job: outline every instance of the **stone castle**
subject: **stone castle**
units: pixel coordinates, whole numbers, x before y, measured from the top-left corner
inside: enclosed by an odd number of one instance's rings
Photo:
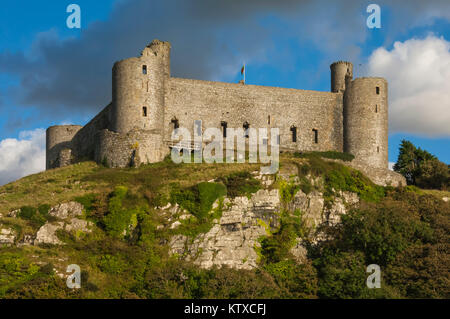
[[[177,78],[170,76],[170,43],[154,40],[144,48],[140,56],[119,61],[114,64],[112,71],[112,102],[85,126],[63,125],[48,127],[46,134],[46,169],[60,167],[85,160],[92,160],[105,163],[111,167],[123,167],[161,161],[170,153],[170,138],[174,128],[183,127],[190,129],[193,135],[195,121],[202,120],[202,130],[208,127],[217,127],[223,131],[227,128],[279,128],[278,142],[281,149],[297,151],[332,151],[347,152],[355,155],[354,164],[366,172],[377,172],[375,178],[380,184],[385,184],[384,175],[393,175],[388,170],[388,85],[385,79],[377,77],[353,78],[353,64],[341,61],[331,64],[331,92],[324,92],[250,85]]]

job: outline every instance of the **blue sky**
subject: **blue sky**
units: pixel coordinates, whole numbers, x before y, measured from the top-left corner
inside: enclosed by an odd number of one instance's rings
[[[265,85],[325,91],[330,89],[329,64],[337,60],[353,61],[356,76],[385,76],[390,86],[390,114],[389,161],[396,162],[399,142],[404,138],[436,155],[444,162],[450,163],[450,99],[446,92],[450,81],[448,65],[450,33],[450,1],[396,1],[395,6],[386,1],[378,1],[381,7],[382,29],[368,29],[366,7],[371,2],[355,0],[340,1],[252,0],[244,1],[172,0],[161,1],[127,0],[109,0],[95,1],[81,0],[63,1],[57,0],[29,1],[18,0],[2,2],[0,9],[0,142],[13,139],[20,149],[22,140],[42,143],[42,138],[34,140],[23,132],[63,123],[84,124],[111,100],[110,85],[111,68],[114,61],[139,54],[140,50],[154,38],[170,41],[172,45],[172,75],[177,76],[231,82],[239,81],[242,62],[247,64],[246,81],[250,84]],[[0,143],[0,160],[4,157],[4,164],[0,163],[0,185],[2,170],[15,171],[8,176],[20,176],[38,170],[40,163],[26,163],[27,148],[20,154],[5,155]],[[78,30],[66,28],[66,6],[71,3],[77,3],[82,9],[82,29]],[[33,150],[40,153],[34,157],[42,161],[42,147]],[[429,56],[434,57],[432,63],[427,60]]]

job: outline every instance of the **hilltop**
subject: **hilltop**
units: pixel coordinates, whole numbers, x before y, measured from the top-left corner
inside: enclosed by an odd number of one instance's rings
[[[409,298],[446,298],[450,297],[449,255],[450,213],[449,192],[424,190],[414,187],[393,188],[375,185],[359,171],[322,157],[332,157],[351,162],[351,157],[341,153],[303,154],[281,154],[279,172],[274,175],[259,175],[259,164],[174,164],[170,159],[136,168],[110,168],[91,162],[85,162],[29,176],[0,188],[0,298]],[[69,264],[78,264],[82,272],[82,288],[75,290],[65,287],[66,269]],[[366,266],[377,263],[382,269],[382,288],[369,290],[366,285]]]

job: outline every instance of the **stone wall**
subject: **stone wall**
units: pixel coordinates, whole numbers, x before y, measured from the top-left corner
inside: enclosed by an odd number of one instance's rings
[[[52,168],[59,167],[59,157],[61,150],[66,149],[70,149],[72,146],[71,142],[76,133],[82,128],[82,126],[76,125],[60,125],[49,127],[46,132],[46,168],[48,169]]]
[[[193,133],[195,120],[202,120],[203,129],[210,127],[214,127],[222,129],[221,122],[226,122],[228,128],[242,128],[244,122],[248,122],[251,128],[280,128],[280,146],[298,150],[319,151],[332,150],[343,151],[343,117],[343,95],[338,93],[311,91],[261,86],[206,81],[176,78],[170,78],[169,92],[166,97],[164,131],[165,139],[169,141],[173,128],[172,119],[176,119],[181,127],[186,127]],[[292,141],[292,126],[296,126],[297,142]],[[318,143],[315,143],[315,134],[313,129],[318,130]]]
[[[89,160],[94,160],[95,155],[96,143],[95,137],[98,132],[109,127],[110,123],[110,118],[111,104],[109,104],[95,117],[78,132],[74,137],[71,145],[73,153],[74,161]]]
[[[161,161],[167,153],[163,151],[161,136],[160,131],[153,131],[133,130],[125,134],[116,133],[105,129],[99,132],[96,137],[96,143],[97,147],[95,153],[95,160],[106,164],[110,167],[122,167],[137,166],[141,164],[151,163]]]

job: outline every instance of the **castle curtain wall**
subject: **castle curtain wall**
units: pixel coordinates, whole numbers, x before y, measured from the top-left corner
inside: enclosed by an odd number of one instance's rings
[[[166,95],[164,132],[166,140],[170,140],[173,125],[172,120],[176,118],[180,126],[188,128],[193,133],[195,120],[202,120],[203,129],[210,127],[216,127],[222,129],[221,122],[226,122],[228,128],[242,128],[244,123],[248,122],[249,126],[255,128],[280,128],[280,146],[307,151],[325,151],[330,150],[343,151],[343,93],[322,92],[271,87],[227,83],[175,78],[170,78],[169,91]],[[292,126],[296,126],[296,142],[292,141]],[[313,130],[317,131],[317,143],[315,143],[315,134]]]

